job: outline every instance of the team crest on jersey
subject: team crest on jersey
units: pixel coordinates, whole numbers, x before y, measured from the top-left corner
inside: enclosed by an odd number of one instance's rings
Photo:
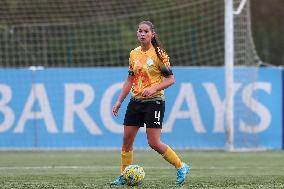
[[[147,61],[147,65],[150,66],[154,64],[154,61],[150,58],[148,58]]]

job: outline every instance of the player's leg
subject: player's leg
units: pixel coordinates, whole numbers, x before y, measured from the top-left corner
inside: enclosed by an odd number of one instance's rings
[[[190,167],[185,163],[183,163],[173,149],[172,149],[167,145],[161,142],[160,138],[161,130],[160,128],[147,128],[146,130],[148,142],[149,146],[163,156],[164,159],[175,167],[177,170],[176,184],[182,184],[184,181],[187,173],[189,173]]]
[[[126,182],[125,178],[122,175],[122,173],[127,166],[132,164],[133,160],[133,143],[137,133],[139,129],[139,127],[135,126],[124,126],[123,143],[121,153],[121,161],[120,170],[121,174],[115,180],[110,183],[110,185],[124,185]]]
[[[172,149],[167,145],[162,142],[161,142],[160,138],[162,125],[164,114],[165,106],[163,101],[157,101],[159,102],[148,103],[146,110],[147,110],[145,116],[145,120],[147,128],[146,129],[147,137],[149,146],[163,156],[164,159],[174,166],[177,170],[177,176],[176,183],[179,184],[183,183],[184,180],[186,175],[189,171],[189,166],[181,161],[180,159],[173,149]]]
[[[122,146],[121,155],[121,167],[120,169],[121,173],[124,171],[125,167],[132,164],[133,160],[133,143],[135,139],[137,133],[139,129],[139,127],[137,126],[124,126],[123,144]]]
[[[123,143],[121,151],[121,163],[120,167],[121,175],[114,180],[114,181],[109,184],[114,185],[124,185],[126,182],[123,176],[122,177],[122,173],[127,166],[133,163],[133,143],[135,139],[137,133],[139,129],[139,126],[141,126],[141,120],[143,120],[142,114],[138,111],[137,112],[137,108],[140,105],[136,103],[138,102],[130,101],[127,107],[127,109],[124,120],[124,124]]]
[[[147,128],[146,130],[148,142],[149,146],[163,156],[163,158],[178,169],[182,167],[182,162],[178,156],[169,146],[160,141],[161,129],[159,128]]]
[[[167,145],[161,142],[160,138],[165,108],[165,102],[163,101],[155,101],[151,102],[148,102],[145,108],[145,114],[146,130],[148,142],[149,146],[156,151],[162,155],[163,155],[164,159],[166,160],[173,165],[178,169],[182,167],[182,163],[180,159],[172,149]]]
[[[167,149],[168,146],[165,144],[161,142],[160,138],[161,132],[161,128],[146,128],[146,131],[148,143],[151,148],[156,151],[160,154],[164,154],[164,153]]]
[[[121,172],[123,172],[125,168],[126,167],[131,164],[132,164],[133,158],[133,143],[137,133],[139,129],[143,124],[143,113],[142,115],[141,110],[142,106],[141,103],[131,100],[130,100],[129,104],[128,104],[124,120],[124,126],[123,143],[121,153]]]

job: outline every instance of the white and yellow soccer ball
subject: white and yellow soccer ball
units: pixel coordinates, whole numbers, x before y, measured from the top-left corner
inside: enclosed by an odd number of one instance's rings
[[[141,166],[137,165],[128,165],[123,172],[123,177],[125,178],[126,182],[127,185],[132,186],[137,186],[141,184],[142,184],[143,180],[144,180],[145,174],[144,170]]]

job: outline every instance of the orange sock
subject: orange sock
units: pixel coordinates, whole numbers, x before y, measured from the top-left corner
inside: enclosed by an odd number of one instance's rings
[[[164,159],[174,166],[175,166],[176,169],[180,169],[182,166],[182,162],[175,152],[168,146],[168,147],[164,154],[162,155]]]
[[[121,166],[120,168],[121,174],[127,166],[132,164],[133,160],[133,151],[127,151],[129,152],[123,151],[121,151]]]

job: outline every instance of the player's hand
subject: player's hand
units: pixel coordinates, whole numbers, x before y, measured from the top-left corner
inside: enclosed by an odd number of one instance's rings
[[[118,116],[118,111],[121,105],[121,104],[122,103],[117,101],[113,107],[112,110],[112,112],[114,116]]]
[[[147,88],[142,91],[141,95],[144,97],[148,97],[152,95],[157,92],[156,88],[152,87],[148,88]]]

